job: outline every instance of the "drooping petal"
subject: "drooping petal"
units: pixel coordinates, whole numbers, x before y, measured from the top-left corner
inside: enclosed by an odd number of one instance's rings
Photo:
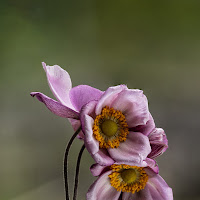
[[[157,174],[154,174],[151,172],[146,168],[145,170],[149,176],[148,181],[145,187],[146,189],[147,187],[150,192],[151,196],[153,200],[173,200],[173,195],[172,190],[167,184],[161,176]]]
[[[111,174],[112,170],[108,170],[110,171],[106,172],[103,174],[92,184],[87,193],[87,200],[118,200],[121,193],[121,192],[116,190],[112,185],[111,187],[110,181],[110,177],[109,179],[108,175]]]
[[[50,66],[46,65],[47,64],[43,62],[42,64],[44,69],[46,73],[47,79],[51,90],[54,95],[57,99],[59,101],[66,106],[70,108],[74,109],[70,101],[69,96],[69,91],[71,90],[72,86],[71,80],[69,75],[68,72],[67,72],[59,66],[57,65]]]
[[[90,154],[93,155],[99,151],[99,142],[94,138],[93,133],[92,127],[94,122],[93,118],[88,115],[84,115],[84,119],[82,119],[84,122],[84,129],[85,131],[84,142],[87,149]]]
[[[104,93],[99,100],[99,101],[96,107],[96,115],[99,115],[101,112],[103,107],[104,108],[106,106],[110,107],[112,103],[114,100],[122,90],[127,89],[127,86],[123,85],[118,85],[120,86],[109,87]]]
[[[99,165],[109,166],[113,164],[114,164],[115,161],[111,158],[107,151],[108,150],[103,149],[99,149],[99,150],[96,154],[92,155],[91,155],[95,161],[95,162],[101,164]]]
[[[150,189],[145,187],[144,189],[139,191],[140,192],[131,193],[130,191],[129,193],[125,192],[122,194],[122,200],[154,200],[151,195],[149,190]]]
[[[30,94],[33,98],[34,97],[36,96],[39,101],[45,104],[48,109],[55,114],[59,116],[64,118],[68,118],[79,119],[79,113],[78,113],[70,108],[66,106],[65,106],[59,102],[56,101],[39,92],[33,92]]]
[[[82,107],[88,103],[89,102],[95,100],[99,100],[103,93],[103,92],[97,89],[87,85],[80,85],[71,89],[69,95],[70,95],[70,99],[73,105],[76,109],[76,110],[80,111]]]
[[[106,171],[107,171],[111,168],[108,166],[103,166],[96,163],[97,164],[93,164],[90,168],[90,170],[93,176],[99,176]]]
[[[107,149],[111,157],[118,163],[133,165],[139,166],[137,165],[143,165],[143,159],[144,161],[149,153],[150,153],[151,149],[148,137],[138,132],[130,132],[127,136],[127,138],[125,142],[121,142],[118,148],[109,148]]]
[[[125,89],[119,93],[116,99],[112,102],[111,107],[112,107],[117,110],[119,110],[125,115],[127,124],[129,128],[135,127],[139,125],[145,125],[150,118],[150,114],[148,108],[148,102],[146,96],[144,95],[142,90],[138,90],[136,89],[132,90],[128,89]]]
[[[147,156],[150,158],[155,158],[161,155],[167,150],[168,146],[168,141],[165,133],[163,129],[161,128],[156,128],[148,135],[152,150],[151,153]]]
[[[155,127],[155,124],[152,116],[150,113],[149,119],[145,125],[141,125],[137,126],[132,129],[131,130],[135,132],[140,132],[147,136],[152,132]]]

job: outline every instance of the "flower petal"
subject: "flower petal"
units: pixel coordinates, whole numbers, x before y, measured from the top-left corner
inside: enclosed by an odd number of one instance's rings
[[[79,119],[79,113],[78,113],[70,108],[65,106],[62,104],[54,100],[39,92],[33,92],[30,94],[32,97],[36,96],[39,101],[45,104],[48,109],[55,114],[59,116],[64,118],[68,118]]]
[[[82,127],[84,133],[85,131],[85,123],[87,123],[86,119],[85,118],[86,114],[87,115],[93,118],[94,120],[95,116],[95,109],[97,102],[98,101],[90,101],[90,102],[83,106],[80,112],[80,116]],[[90,126],[92,130],[93,123],[92,121],[92,126]]]
[[[82,107],[88,103],[89,102],[95,100],[99,100],[103,93],[103,92],[97,89],[87,85],[80,85],[71,89],[69,94],[70,98],[71,101],[73,105],[76,109],[76,110],[80,111]]]
[[[157,174],[159,173],[159,168],[155,160],[148,158],[146,158],[145,161],[146,162],[148,167],[154,172]]]
[[[97,164],[93,164],[90,168],[90,170],[93,176],[99,176],[106,171],[107,171],[111,168],[108,166],[103,166],[96,163]]]
[[[46,65],[46,63],[42,62],[43,67],[46,73],[47,79],[51,90],[54,95],[57,99],[59,101],[66,106],[73,109],[73,107],[70,101],[69,96],[69,92],[72,87],[72,85],[70,77],[68,73],[69,72],[67,72],[59,66],[58,65],[50,66]]]
[[[167,184],[161,176],[157,174],[148,173],[148,169],[145,169],[148,175],[149,176],[148,181],[145,187],[146,189],[147,187],[150,192],[151,196],[153,200],[173,200],[173,195],[172,190]]]
[[[114,100],[111,106],[112,107],[117,110],[119,110],[125,115],[127,124],[129,128],[135,127],[139,125],[145,125],[150,118],[150,114],[148,108],[148,102],[146,96],[144,95],[142,90],[133,89],[135,90],[128,89],[126,89],[124,90],[118,94],[117,98]]]
[[[84,121],[84,131],[85,129],[84,134],[85,132],[84,141],[85,145],[89,153],[92,155],[98,152],[99,150],[99,142],[94,138],[93,133],[92,127],[94,122],[93,118],[88,115],[84,115],[84,119],[81,120]]]
[[[99,165],[109,166],[115,163],[114,162],[114,161],[110,156],[107,151],[108,150],[102,149],[101,148],[98,152],[93,155],[91,155],[95,161],[95,162],[101,164]]]
[[[103,107],[108,106],[109,108],[114,100],[122,90],[127,89],[127,86],[123,85],[118,85],[120,86],[109,87],[104,93],[99,100],[99,101],[96,107],[96,115],[99,115],[101,112]]]
[[[143,159],[144,161],[149,153],[150,153],[151,149],[148,137],[138,132],[130,132],[127,136],[127,138],[125,142],[121,142],[118,148],[109,148],[107,149],[110,155],[117,163],[121,163],[124,164],[126,163],[130,165],[134,165],[138,166],[139,165],[143,165]]]
[[[161,155],[167,150],[168,146],[168,141],[165,133],[163,129],[161,128],[156,128],[148,135],[152,150],[151,153],[147,156],[150,158],[155,158]]]
[[[111,187],[110,181],[110,177],[109,179],[108,175],[111,174],[112,170],[109,170],[109,171],[103,174],[92,184],[87,193],[87,200],[118,200],[121,193],[121,192],[116,190],[112,185]]]
[[[141,190],[138,192],[133,193],[129,192],[130,193],[124,192],[122,195],[122,200],[154,200],[151,196],[149,189],[145,187],[143,190]]]
[[[152,116],[150,113],[149,119],[145,125],[141,125],[137,126],[132,129],[131,130],[135,132],[140,132],[147,136],[152,132],[155,127],[155,124]]]

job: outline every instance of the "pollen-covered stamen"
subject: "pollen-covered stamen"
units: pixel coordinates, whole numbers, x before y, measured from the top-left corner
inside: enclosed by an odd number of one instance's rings
[[[128,133],[129,133],[128,128],[125,117],[122,112],[106,106],[106,107],[103,108],[101,114],[96,117],[94,121],[93,130],[94,137],[99,141],[99,144],[100,148],[110,148],[108,147],[114,148],[118,147],[120,143],[121,142],[125,141]]]
[[[133,193],[138,192],[141,190],[145,187],[148,180],[148,176],[145,171],[143,167],[132,166],[123,164],[121,165],[115,165],[115,164],[111,166],[112,171],[113,171],[109,176],[111,185],[118,191],[127,192],[131,192]]]

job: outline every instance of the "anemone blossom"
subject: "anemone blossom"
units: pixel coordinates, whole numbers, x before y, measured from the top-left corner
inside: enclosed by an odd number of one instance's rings
[[[121,165],[115,164],[106,167],[96,164],[91,167],[91,171],[94,176],[99,176],[97,180],[91,185],[87,194],[87,200],[129,200],[173,200],[172,190],[167,184],[161,176],[156,173],[149,167],[143,167],[133,166],[122,164]]]
[[[82,130],[78,137],[83,140],[87,149],[96,162],[102,165],[111,165],[116,162],[119,163],[133,165],[140,165],[144,167],[150,164],[155,163],[152,159],[162,154],[168,147],[166,136],[163,130],[155,127],[154,121],[149,111],[147,99],[142,90],[134,89],[128,89],[126,85],[121,85],[110,87],[105,91],[101,91],[88,85],[80,85],[72,88],[71,78],[67,72],[57,65],[49,66],[44,63],[42,63],[47,76],[48,82],[51,90],[58,101],[56,101],[39,92],[32,92],[31,96],[36,96],[38,100],[45,104],[48,109],[60,117],[69,118],[70,122],[76,131],[81,125]]]

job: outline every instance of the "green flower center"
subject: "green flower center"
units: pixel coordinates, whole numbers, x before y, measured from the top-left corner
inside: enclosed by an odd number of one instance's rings
[[[121,176],[124,182],[125,182],[129,184],[129,183],[133,183],[137,178],[137,174],[135,169],[126,169],[121,172]]]
[[[113,136],[114,135],[115,135],[118,130],[118,126],[117,123],[111,120],[108,120],[104,121],[101,125],[101,129],[103,133],[104,134],[109,137]]]

